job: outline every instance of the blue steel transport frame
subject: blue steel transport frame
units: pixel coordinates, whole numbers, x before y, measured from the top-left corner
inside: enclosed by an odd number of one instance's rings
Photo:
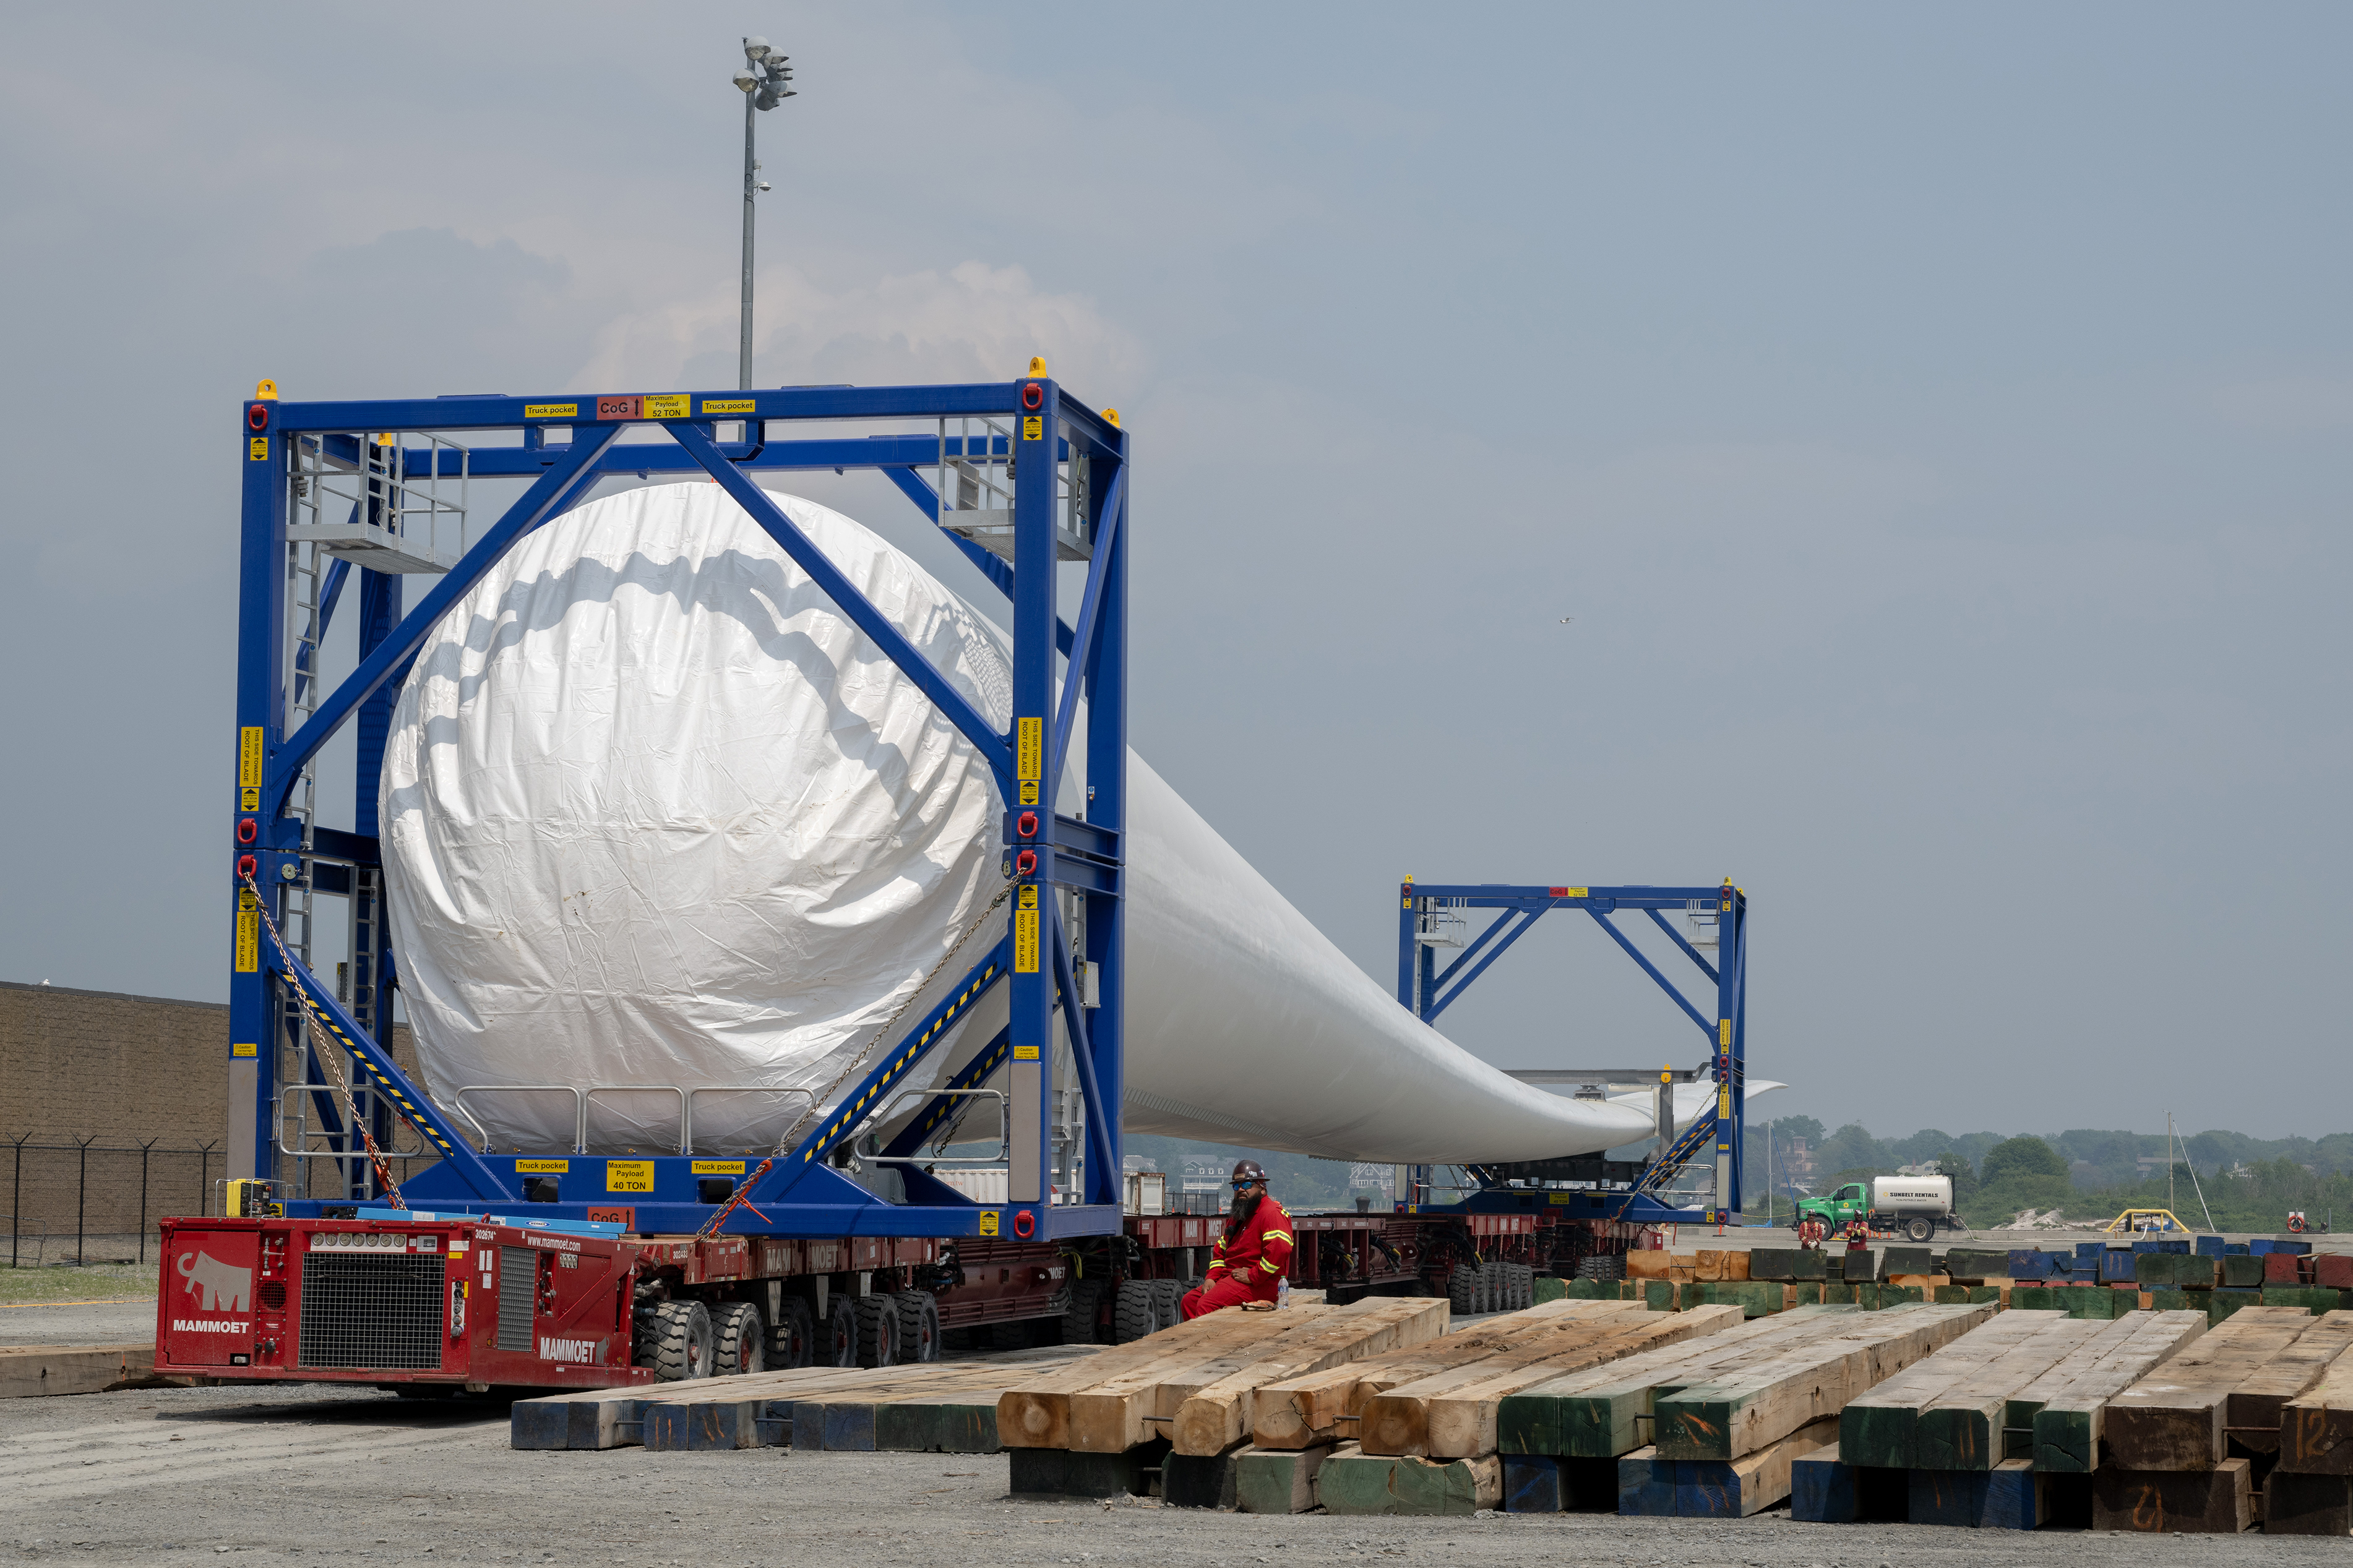
[[[237,778],[225,892],[233,899],[230,1174],[269,1180],[280,1173],[281,1089],[308,1104],[346,1177],[343,1201],[381,1201],[343,1103],[382,1134],[402,1118],[440,1161],[403,1185],[411,1201],[441,1212],[527,1212],[547,1221],[628,1218],[638,1232],[696,1232],[714,1216],[712,1190],[742,1186],[719,1229],[785,1237],[1052,1237],[1109,1234],[1119,1229],[1124,998],[1123,833],[1126,822],[1127,451],[1116,413],[1082,406],[1033,363],[1028,377],[986,384],[291,402],[265,381],[239,411],[242,487]],[[1013,885],[1008,931],[804,1139],[761,1162],[672,1155],[607,1157],[573,1148],[498,1156],[482,1152],[408,1079],[341,998],[279,940],[292,896],[381,887],[375,805],[392,699],[433,623],[521,538],[582,501],[601,478],[706,475],[723,488],[990,763],[1005,806],[1005,865]],[[937,493],[924,476],[990,475],[999,552],[955,531],[946,534],[1013,604],[1013,718],[1000,732],[835,568],[754,481],[758,472],[878,469],[945,531],[970,499]],[[289,524],[299,482],[325,470],[378,476],[350,520],[398,531],[406,491],[448,479],[527,480],[522,493],[403,616],[400,577],[360,567],[357,665],[329,690],[315,653],[349,573],[339,558],[307,606],[294,602]],[[997,1075],[1008,1100],[1008,1201],[983,1205],[908,1163],[902,1201],[885,1202],[828,1163],[983,993],[1007,985],[1011,1019],[952,1089]],[[354,832],[331,831],[293,808],[321,747],[346,723],[359,732]],[[1052,1192],[1052,1107],[1058,1010],[1084,1107],[1083,1190]],[[343,989],[370,984],[377,1032],[388,1032],[397,969],[377,903]],[[1056,812],[1082,693],[1087,702],[1077,816]],[[788,436],[819,421],[929,422],[905,434]],[[1058,610],[1057,559],[1088,563],[1074,626]],[[355,1100],[305,1087],[339,1080],[303,1035],[347,1055]],[[1055,890],[1071,894],[1084,927],[1078,971]],[[916,1137],[965,1101],[942,1096],[924,1108]],[[301,1065],[301,1084],[279,1083],[282,1044]],[[325,1199],[287,1203],[290,1215],[316,1214]],[[915,1138],[901,1138],[881,1157],[912,1155]]]
[[[1398,1000],[1430,1024],[1547,911],[1582,910],[1625,952],[1700,1030],[1709,1044],[1709,1072],[1717,1087],[1713,1103],[1625,1190],[1554,1191],[1549,1199],[1569,1217],[1639,1224],[1723,1222],[1740,1214],[1745,1087],[1746,894],[1727,881],[1717,887],[1459,885],[1418,884],[1409,878],[1401,886],[1398,955]],[[1704,1012],[1620,931],[1610,916],[1638,910],[1657,925],[1715,987],[1714,1006]],[[1493,910],[1497,915],[1442,970],[1437,966],[1437,945],[1424,940],[1426,923],[1448,910]],[[1680,1209],[1651,1195],[1683,1169],[1711,1163],[1720,1206]],[[1717,931],[1717,957],[1713,964],[1672,923],[1670,914],[1692,915]],[[1474,1210],[1511,1201],[1499,1193],[1474,1194],[1461,1205]],[[1473,1174],[1499,1178],[1504,1173],[1473,1168]]]

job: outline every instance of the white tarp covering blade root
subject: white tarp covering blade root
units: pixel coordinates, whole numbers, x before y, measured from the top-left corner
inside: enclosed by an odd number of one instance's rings
[[[645,488],[581,507],[525,538],[432,629],[396,701],[379,808],[402,991],[428,1089],[446,1106],[462,1085],[602,1085],[589,1116],[591,1150],[659,1152],[675,1142],[677,1090],[692,1089],[698,1150],[767,1149],[838,1083],[855,1085],[886,1022],[911,1023],[1002,935],[999,799],[987,766],[962,735],[716,485]],[[1125,1127],[1354,1160],[1488,1162],[1596,1152],[1644,1135],[1645,1110],[1556,1096],[1505,1078],[1412,1017],[1321,934],[1142,762],[1130,755]],[[1009,724],[1009,648],[998,628],[877,535],[827,508],[779,494],[792,521],[998,727]],[[509,1090],[466,1097],[495,1150],[562,1151],[574,1141],[570,1094]],[[1004,1022],[1001,991],[971,1014],[915,1081],[940,1082]]]

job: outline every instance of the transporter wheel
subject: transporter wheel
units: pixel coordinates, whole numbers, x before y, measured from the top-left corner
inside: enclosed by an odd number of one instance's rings
[[[758,1373],[766,1369],[766,1329],[758,1308],[748,1301],[723,1302],[712,1310],[714,1342],[714,1375],[728,1376]]]
[[[1130,1279],[1119,1284],[1113,1305],[1113,1343],[1119,1344],[1130,1343],[1146,1337],[1157,1330],[1158,1321],[1153,1299],[1152,1281]]]
[[[1099,1312],[1103,1293],[1103,1281],[1082,1279],[1072,1282],[1062,1321],[1062,1343],[1067,1344],[1090,1344],[1097,1342]]]
[[[1459,1316],[1472,1315],[1476,1310],[1476,1279],[1474,1272],[1469,1265],[1458,1265],[1450,1275],[1447,1289],[1452,1314]]]
[[[898,1358],[898,1327],[894,1299],[889,1295],[877,1293],[854,1300],[856,1333],[856,1365],[877,1369],[896,1364]]]
[[[904,1364],[938,1362],[941,1351],[940,1318],[936,1300],[929,1291],[913,1290],[894,1294],[890,1300],[894,1303],[898,1332],[896,1361]]]
[[[833,1294],[829,1296],[826,1321],[815,1343],[815,1364],[833,1368],[846,1368],[860,1365],[858,1321],[855,1300],[846,1295]]]
[[[708,1308],[701,1300],[670,1300],[658,1303],[640,1317],[632,1356],[636,1364],[653,1369],[659,1381],[685,1381],[711,1376],[714,1346],[713,1326]]]
[[[1613,1254],[1594,1254],[1579,1259],[1575,1272],[1577,1279],[1610,1281],[1621,1281],[1626,1278],[1624,1256]]]
[[[1533,1307],[1535,1270],[1531,1265],[1515,1264],[1514,1269],[1516,1284],[1516,1305],[1518,1310],[1526,1310]]]
[[[1150,1280],[1157,1329],[1174,1327],[1182,1321],[1182,1298],[1185,1292],[1184,1284],[1173,1279]]]
[[[804,1368],[811,1365],[817,1338],[813,1315],[807,1302],[795,1296],[784,1300],[778,1321],[769,1328],[766,1362],[769,1367],[783,1370]]]
[[[1936,1229],[1933,1221],[1926,1218],[1915,1216],[1905,1223],[1905,1234],[1914,1242],[1928,1242],[1932,1237]]]

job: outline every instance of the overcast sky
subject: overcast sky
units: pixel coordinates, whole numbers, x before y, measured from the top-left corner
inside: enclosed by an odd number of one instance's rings
[[[801,95],[764,119],[760,382],[1008,379],[1030,355],[1134,432],[1135,746],[1293,900],[1386,984],[1394,974],[1396,881],[1740,882],[1752,899],[1750,1069],[1794,1084],[1765,1108],[1890,1131],[2186,1124],[2275,1136],[2346,1128],[2345,919],[2331,901],[2348,872],[2347,487],[2353,414],[2347,170],[2353,16],[2332,6],[1918,7],[800,6],[7,6],[0,26],[5,575],[1,978],[204,999],[227,995],[237,405],[261,374],[296,396],[624,391],[734,384],[741,33],[763,31],[795,57]],[[1553,915],[1444,1020],[1454,1038],[1506,1067],[1699,1058],[1705,1043],[1589,923]],[[886,485],[828,475],[806,491],[883,528],[976,599],[987,593]]]

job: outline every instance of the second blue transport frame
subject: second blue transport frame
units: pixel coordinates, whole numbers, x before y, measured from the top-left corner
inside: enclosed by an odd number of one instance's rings
[[[1719,1223],[1740,1215],[1745,1093],[1746,894],[1727,881],[1717,887],[1589,887],[1493,884],[1418,884],[1409,878],[1400,887],[1398,997],[1426,1023],[1432,1023],[1549,910],[1583,910],[1633,960],[1701,1031],[1709,1044],[1708,1070],[1716,1086],[1711,1105],[1625,1190],[1575,1190],[1553,1194],[1551,1199],[1571,1217],[1641,1224]],[[1612,914],[1640,910],[1703,973],[1715,990],[1714,1007],[1704,1012],[1613,922]],[[1493,910],[1496,916],[1441,970],[1437,963],[1438,945],[1425,940],[1430,923],[1455,911]],[[1715,1205],[1694,1208],[1671,1206],[1652,1195],[1680,1172],[1695,1164],[1713,1164]],[[1716,928],[1717,958],[1713,963],[1670,921],[1669,914],[1690,916]]]

